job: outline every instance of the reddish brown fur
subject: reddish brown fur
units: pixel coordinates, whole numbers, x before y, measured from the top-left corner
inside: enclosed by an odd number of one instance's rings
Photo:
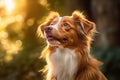
[[[63,47],[67,47],[68,48],[73,49],[77,52],[75,52],[77,56],[78,64],[79,64],[78,67],[79,67],[76,73],[75,72],[75,76],[74,80],[107,80],[104,75],[100,72],[99,67],[101,64],[102,63],[98,61],[90,55],[90,45],[92,38],[92,36],[95,31],[95,24],[93,22],[89,21],[86,19],[85,18],[80,12],[77,11],[73,12],[72,16],[67,16],[63,18],[63,22],[61,24],[65,22],[69,24],[71,27],[71,29],[67,28],[66,29],[62,27],[59,27],[60,33],[61,31],[61,34],[55,31],[54,30],[55,36],[58,36],[56,37],[60,39],[64,36],[66,36],[71,39],[66,43],[62,44]],[[41,24],[39,28],[41,28],[42,35],[43,37],[43,33],[45,26],[49,25],[51,23],[56,23],[52,21],[54,20],[53,19],[59,16],[59,14],[55,12],[55,13],[50,14],[49,18],[47,18],[47,20],[42,25]],[[48,55],[52,54],[57,47],[58,46],[51,46],[47,45],[47,47],[43,50],[42,54],[41,58],[42,57],[46,58],[46,55]],[[53,77],[55,76],[50,76],[52,77],[48,80],[54,80]],[[82,26],[77,28],[76,28],[76,25]],[[79,28],[79,33],[78,31]],[[72,34],[74,35],[71,35]]]

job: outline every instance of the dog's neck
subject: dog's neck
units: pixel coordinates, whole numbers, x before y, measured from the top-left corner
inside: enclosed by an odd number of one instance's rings
[[[74,76],[77,70],[78,64],[77,57],[75,53],[75,50],[74,49],[62,48],[56,48],[55,50],[48,59],[50,59],[47,61],[50,61],[48,65],[49,71],[52,71],[54,73],[48,72],[50,73],[56,78],[58,79],[56,80],[73,80],[75,76]]]

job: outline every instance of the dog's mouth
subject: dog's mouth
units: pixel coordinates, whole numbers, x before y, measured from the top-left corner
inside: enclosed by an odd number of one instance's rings
[[[56,44],[57,43],[62,44],[67,42],[68,40],[68,38],[67,37],[59,38],[54,36],[50,34],[45,36],[47,37],[46,38],[49,43],[54,42],[53,45],[55,43]]]
[[[46,37],[48,41],[50,41],[57,40],[51,35],[47,35]]]

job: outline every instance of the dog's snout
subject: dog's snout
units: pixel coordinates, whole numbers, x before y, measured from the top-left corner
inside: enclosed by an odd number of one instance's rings
[[[45,32],[47,33],[52,31],[53,28],[50,26],[49,26],[45,28]]]

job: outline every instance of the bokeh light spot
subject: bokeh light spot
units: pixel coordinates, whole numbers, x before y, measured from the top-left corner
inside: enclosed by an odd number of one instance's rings
[[[15,6],[15,4],[13,0],[4,0],[6,8],[6,11],[10,13],[11,13]]]
[[[34,24],[34,20],[35,19],[31,18],[27,20],[27,24],[28,26],[32,26]]]
[[[16,43],[17,46],[22,46],[22,41],[21,40],[17,40]]]
[[[23,20],[23,16],[21,15],[16,15],[15,18],[17,22],[22,22]]]
[[[47,0],[39,0],[39,3],[43,6],[47,7],[48,5],[48,4]]]

